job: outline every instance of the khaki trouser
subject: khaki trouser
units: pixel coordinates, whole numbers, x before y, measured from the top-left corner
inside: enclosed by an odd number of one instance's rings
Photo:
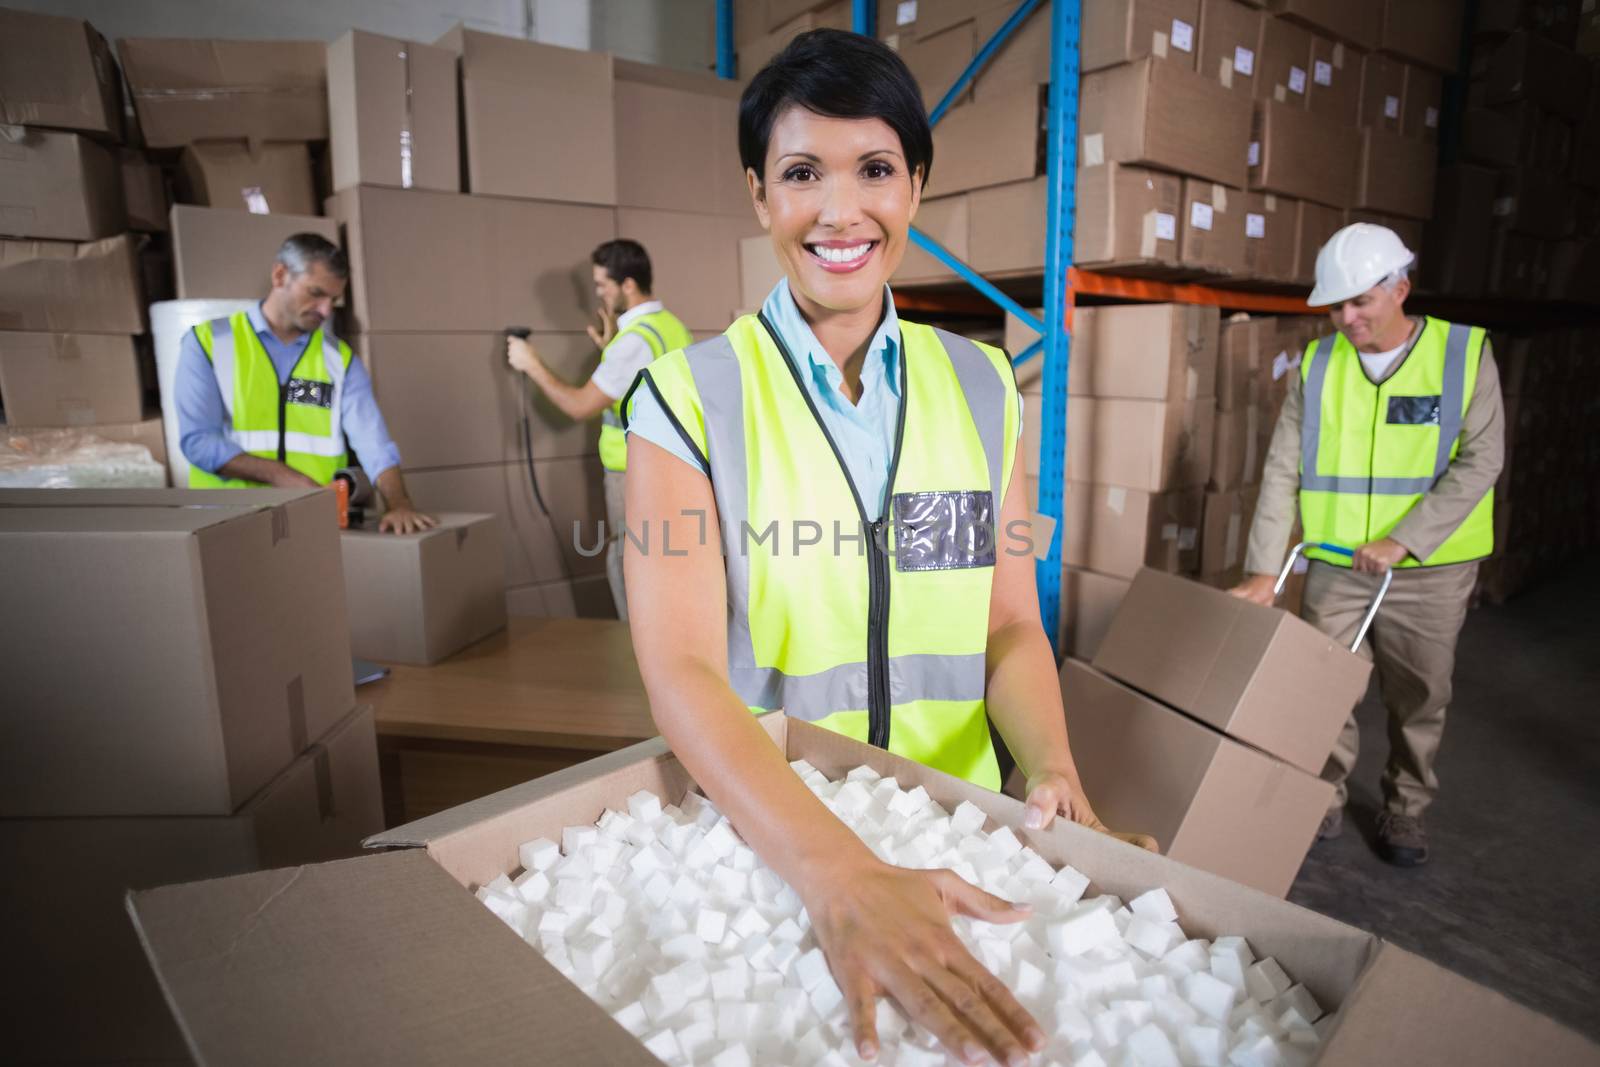
[[[1420,817],[1436,795],[1438,784],[1433,768],[1450,700],[1456,643],[1476,580],[1477,562],[1429,568],[1397,569],[1390,589],[1361,648],[1361,654],[1374,661],[1383,703],[1387,712],[1390,751],[1382,782],[1385,807],[1392,812]],[[1307,576],[1302,617],[1348,648],[1377,587],[1378,577],[1314,561]],[[1342,808],[1347,798],[1346,779],[1355,765],[1360,746],[1356,717],[1352,712],[1321,775],[1336,786],[1335,808]]]
[[[606,573],[619,619],[626,621],[628,617],[624,580],[622,552],[625,539],[623,535],[625,522],[624,488],[625,473],[605,470],[603,480],[606,514],[606,534],[608,542],[606,553]]]

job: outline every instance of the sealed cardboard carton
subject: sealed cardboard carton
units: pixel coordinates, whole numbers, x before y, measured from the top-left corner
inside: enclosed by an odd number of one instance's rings
[[[200,206],[238,210],[258,214],[316,215],[317,211],[309,149],[304,142],[251,143],[242,141],[209,141],[188,145],[181,156],[178,174],[179,197],[184,202]]]
[[[1307,108],[1314,113],[1343,123],[1356,123],[1359,114],[1361,99],[1361,58],[1359,53],[1348,50],[1344,42],[1313,33],[1311,74],[1306,95]]]
[[[916,227],[958,258],[971,264],[970,233],[971,194],[961,194],[922,200],[915,221]],[[916,246],[909,246],[891,280],[894,284],[951,281],[957,279],[955,273],[932,255]],[[758,238],[746,238],[747,242],[761,242],[765,249],[752,254],[762,277],[771,277],[771,282],[758,290],[742,286],[742,307],[759,306],[783,272],[773,252],[771,238],[764,233]],[[770,267],[764,257],[771,257]]]
[[[1280,17],[1303,24],[1342,42],[1364,50],[1378,48],[1382,26],[1383,0],[1269,0],[1269,9]]]
[[[1203,486],[1209,477],[1215,407],[1208,397],[1195,404],[1184,400],[1164,401],[1070,396],[1068,418],[1067,480],[1133,488],[1153,492]],[[1037,476],[1038,427],[1041,417],[1037,398],[1025,397],[1024,449],[1030,474]]]
[[[1344,214],[1340,210],[1308,201],[1300,201],[1298,205],[1295,248],[1294,271],[1290,280],[1300,285],[1312,285],[1315,279],[1315,263],[1318,252],[1326,243],[1344,224]]]
[[[1531,33],[1518,31],[1495,50],[1487,72],[1486,85],[1486,103],[1491,105],[1518,100],[1526,100],[1572,121],[1580,121],[1587,116],[1590,73],[1585,58]]]
[[[1081,56],[1082,70],[1086,73],[1150,57],[1164,58],[1193,70],[1196,66],[1200,17],[1200,0],[1108,0],[1084,6],[1082,19]]]
[[[1208,486],[1215,490],[1230,490],[1259,481],[1264,459],[1261,451],[1262,415],[1257,406],[1249,404],[1229,410],[1218,410],[1215,418],[1211,471]]]
[[[1307,624],[1279,610],[1252,604],[1195,582],[1147,569],[1136,577],[1094,661],[1095,668],[1226,733],[1314,774],[1320,773],[1338,735],[1366,687],[1372,664]]]
[[[1058,643],[1063,652],[1080,657],[1092,657],[1102,641],[1129,586],[1127,579],[1114,577],[1075,567],[1065,567],[1062,580],[1062,617]]]
[[[1210,275],[1234,276],[1246,273],[1245,199],[1243,190],[1196,179],[1185,179],[1180,258],[1182,265]]]
[[[968,190],[1030,179],[1043,172],[1044,163],[1043,127],[1044,87],[1028,84],[1013,91],[994,94],[990,98],[954,109],[934,130],[936,166],[932,168],[925,196],[942,197]]]
[[[145,316],[135,239],[127,234],[84,244],[64,242],[0,240],[0,330],[134,334],[145,332]]]
[[[175,262],[176,298],[182,299],[263,297],[270,287],[270,273],[276,255],[284,240],[295,233],[313,232],[337,244],[340,238],[338,223],[332,219],[308,215],[266,214],[179,204],[171,207],[170,224]]]
[[[615,61],[614,92],[618,206],[677,211],[691,206],[702,212],[750,217],[752,209],[744,172],[737,155],[738,85],[712,77],[619,59]]]
[[[507,363],[504,333],[463,334],[388,333],[359,335],[351,341],[371,371],[374,391],[390,433],[408,470],[521,461],[525,448],[521,426],[526,411],[534,456],[539,459],[593,455],[597,449],[598,420],[573,421]],[[598,352],[586,334],[535,333],[529,339],[541,357],[564,381],[585,383],[598,362]]]
[[[1085,568],[1103,575],[1130,580],[1145,566],[1172,573],[1193,573],[1199,570],[1199,532],[1202,519],[1202,493],[1197,489],[1155,493],[1121,487],[1070,482],[1066,485],[1062,532],[1062,562],[1074,567]]]
[[[420,533],[396,535],[365,528],[340,532],[344,577],[351,627],[351,647],[353,655],[377,661],[425,665],[435,663],[505,626],[506,612],[504,559],[497,516],[483,514],[439,513],[438,526]]]
[[[117,66],[106,40],[84,20],[0,8],[0,123],[78,130],[115,141],[120,138],[123,126],[120,81]]]
[[[1250,317],[1239,313],[1221,324],[1219,339],[1219,353],[1215,391],[1218,410],[1227,411],[1253,406],[1256,400],[1254,389],[1265,366],[1269,363],[1278,346],[1278,321],[1270,316]]]
[[[1105,161],[1097,166],[1079,168],[1077,186],[1078,209],[1074,221],[1074,261],[1080,265],[1108,269],[1162,270],[1178,266],[1182,180],[1179,176]]]
[[[422,1063],[459,1059],[465,1032],[477,1048],[538,1050],[549,1060],[647,1066],[658,1062],[640,1043],[473,898],[472,889],[518,868],[518,844],[594,820],[641,788],[677,803],[693,783],[659,738],[372,838],[371,846],[391,850],[355,860],[133,893],[128,908],[195,1059],[204,1065],[259,1057],[277,1062],[392,1059],[397,1028],[404,1025],[406,1057]],[[1168,891],[1193,937],[1243,933],[1259,956],[1273,956],[1336,1016],[1320,1059],[1326,1065],[1387,1062],[1484,1067],[1515,1061],[1530,1049],[1547,1062],[1585,1062],[1597,1054],[1591,1043],[1556,1024],[1353,927],[1058,819],[1047,831],[1024,830],[1020,803],[803,722],[772,715],[760,720],[787,760],[804,759],[833,777],[864,763],[906,785],[920,784],[947,810],[969,800],[1055,865],[1071,863],[1092,879],[1092,892],[1132,897],[1159,884]],[[234,940],[240,924],[270,904],[274,936]],[[484,1002],[475,985],[484,983],[520,1006],[515,1012]]]
[[[131,815],[218,815],[232,813],[355,705],[333,493],[277,490],[202,491],[176,490],[71,491],[17,490],[0,494],[0,563],[11,608],[0,625],[11,715],[5,720],[0,809],[6,816]]]
[[[920,89],[925,108],[931,113],[975,55],[979,44],[975,21],[967,21],[925,38],[905,41],[900,44],[899,53]],[[970,82],[952,102],[953,107],[973,100],[975,86]]]
[[[1365,129],[1361,131],[1361,147],[1356,196],[1348,206],[1423,220],[1433,215],[1434,184],[1438,158],[1437,144],[1389,133],[1381,130]]]
[[[168,231],[168,214],[171,202],[164,173],[159,166],[134,149],[122,149],[119,153],[122,192],[128,229],[139,232],[154,233]]]
[[[1384,16],[1379,50],[1429,67],[1447,74],[1454,73],[1458,69],[1461,53],[1463,6],[1458,0],[1384,0]]]
[[[1069,659],[1061,670],[1061,686],[1075,758],[1081,763],[1085,791],[1108,826],[1143,826],[1158,839],[1164,855],[1280,898],[1287,894],[1335,793],[1331,784],[1228,737],[1121,684],[1080,660]]]
[[[1252,279],[1284,282],[1291,279],[1294,271],[1295,233],[1298,220],[1298,202],[1270,193],[1246,192],[1245,229],[1245,253],[1246,275]]]
[[[1276,16],[1263,19],[1261,43],[1257,62],[1260,68],[1255,80],[1255,98],[1259,100],[1274,100],[1304,110],[1311,79],[1312,34],[1303,27]]]
[[[8,423],[25,426],[75,426],[138,421],[143,413],[138,353],[133,338],[127,336],[67,333],[0,332],[0,404]]]
[[[1405,69],[1404,102],[1400,132],[1405,136],[1430,141],[1438,139],[1443,103],[1443,78],[1438,72],[1409,64]]]
[[[1203,527],[1200,539],[1201,551],[1201,573],[1205,575],[1241,571],[1260,487],[1252,485],[1232,488],[1225,491],[1209,491],[1205,494]]]
[[[254,141],[311,141],[327,139],[329,133],[325,63],[326,46],[320,41],[288,41],[126,38],[118,40],[118,49],[146,146],[154,148],[179,147],[205,139],[246,139]]]
[[[1113,397],[1190,403],[1214,395],[1220,318],[1216,308],[1177,304],[1128,305],[1078,308],[1074,318],[1073,345],[1069,369],[1069,393],[1082,396]]]
[[[1350,206],[1354,200],[1361,147],[1360,132],[1350,123],[1329,119],[1284,103],[1270,100],[1256,102],[1252,140],[1248,149],[1249,188],[1341,208]]]
[[[1405,116],[1405,97],[1407,65],[1398,60],[1380,53],[1371,53],[1361,58],[1361,89],[1357,120],[1361,126],[1381,129],[1391,133],[1400,133]]]
[[[1031,17],[1018,27],[975,79],[974,96],[981,100],[993,95],[1031,84],[1046,84],[1051,80],[1050,29],[1049,9],[1041,5],[1035,17]],[[976,41],[979,47],[991,39],[1014,10],[1010,4],[988,6],[975,17]]]
[[[1080,89],[1080,165],[1088,169],[1110,162],[1151,166],[1242,188],[1246,181],[1246,165],[1251,123],[1249,101],[1214,80],[1174,63],[1148,59],[1085,76]]]
[[[969,194],[970,208],[969,266],[986,273],[1043,271],[1045,253],[1045,228],[1038,221],[1046,217],[1048,192],[1047,180],[1042,178],[976,190]]]
[[[86,241],[108,237],[123,231],[128,223],[122,195],[120,166],[112,150],[79,134],[18,126],[0,126],[0,236]]]
[[[353,273],[346,300],[353,314],[354,332],[487,332],[518,324],[540,331],[581,333],[591,320],[594,297],[590,256],[595,247],[617,235],[617,211],[604,207],[362,186],[335,194],[326,207],[342,227]],[[438,269],[418,272],[417,263],[435,263]],[[660,252],[646,242],[653,256]],[[664,284],[668,276],[657,268]]]
[[[477,31],[459,25],[434,43],[459,55],[468,188],[472,193],[593,204],[617,204],[612,57],[605,53],[576,50]],[[582,145],[582,151],[563,150]]]
[[[619,207],[616,212],[617,236],[636,240],[648,250],[654,274],[654,294],[693,331],[721,332],[731,323],[730,311],[741,301],[739,266],[731,252],[746,237],[760,236],[764,231],[752,211],[736,215],[706,215],[688,212]]]
[[[1260,10],[1234,0],[1201,0],[1198,69],[1202,75],[1216,78],[1219,83],[1247,97],[1254,96],[1264,17]]]
[[[126,891],[340,858],[358,853],[362,839],[384,828],[372,708],[358,706],[234,814],[205,817],[0,819],[0,863],[13,872],[49,873],[49,892],[33,891],[30,878],[10,878],[0,890],[4,918],[0,920],[14,964],[31,976],[16,992],[21,999],[7,1043],[17,1057],[29,1060],[128,1061],[183,1061],[189,1056],[124,908]]]
[[[327,45],[328,93],[333,189],[340,190],[360,183],[456,192],[460,186],[459,91],[456,54],[449,49],[353,30]]]
[[[789,21],[776,29],[747,41],[740,40],[737,57],[740,81],[746,83],[798,35],[813,29],[824,28],[850,30],[853,24],[851,0],[836,0]]]

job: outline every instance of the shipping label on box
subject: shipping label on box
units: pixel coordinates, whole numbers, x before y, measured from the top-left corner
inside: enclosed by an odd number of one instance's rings
[[[247,211],[254,214],[316,215],[317,209],[309,149],[306,143],[280,142],[253,145],[244,141],[211,141],[186,147],[180,161],[178,183],[182,200],[200,206]]]

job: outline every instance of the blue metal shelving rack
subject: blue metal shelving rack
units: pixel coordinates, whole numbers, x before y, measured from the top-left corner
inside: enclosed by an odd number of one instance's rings
[[[1046,221],[1045,303],[1043,322],[926,234],[913,227],[910,240],[944,264],[991,302],[1041,334],[1041,339],[1012,359],[1019,365],[1042,353],[1045,359],[1042,387],[1044,401],[1040,429],[1039,513],[1054,522],[1049,552],[1035,564],[1042,622],[1053,646],[1057,646],[1061,611],[1063,490],[1067,439],[1067,387],[1071,337],[1065,323],[1072,298],[1068,274],[1073,258],[1081,0],[1053,0],[1050,17],[1052,67],[1046,121],[1048,191]],[[930,113],[930,122],[938,124],[962,92],[1017,29],[1040,7],[1044,0],[1023,0],[981,49]],[[735,78],[733,0],[717,0],[716,37],[717,74],[724,78]],[[875,35],[876,7],[874,0],[852,0],[853,29],[860,34]]]

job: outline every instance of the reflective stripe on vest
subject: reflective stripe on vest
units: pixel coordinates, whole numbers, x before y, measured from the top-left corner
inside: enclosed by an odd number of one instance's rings
[[[633,333],[643,337],[651,352],[652,362],[669,352],[693,345],[693,337],[676,317],[664,308],[633,321],[607,344],[601,358],[602,363],[609,357],[623,337]],[[602,411],[599,451],[602,464],[608,471],[623,472],[626,466],[626,437],[620,408],[627,396],[626,392]]]
[[[1417,342],[1388,380],[1374,386],[1364,374],[1355,348],[1338,333],[1311,343],[1302,368],[1304,406],[1301,443],[1300,509],[1307,539],[1354,547],[1389,535],[1415,504],[1445,474],[1458,447],[1466,409],[1482,352],[1482,330],[1427,318]],[[1492,490],[1442,546],[1423,562],[1408,557],[1400,566],[1437,565],[1479,558],[1492,550]],[[1349,558],[1313,551],[1308,555],[1347,567]],[[1406,410],[1421,401],[1421,418]],[[1407,440],[1416,432],[1435,435],[1424,439]]]
[[[211,363],[229,421],[225,435],[248,454],[279,461],[325,484],[347,458],[342,423],[342,388],[351,353],[330,331],[315,330],[285,383],[279,383],[275,367],[244,311],[209,322],[195,332]],[[228,479],[192,468],[190,486],[246,486],[252,484],[238,479]],[[307,391],[300,403],[281,392],[290,387]]]
[[[641,375],[687,442],[707,461],[721,525],[729,607],[726,633],[730,683],[751,709],[778,709],[995,788],[999,782],[984,709],[988,609],[997,539],[951,564],[922,565],[915,555],[929,546],[961,552],[976,545],[917,526],[916,506],[929,505],[945,521],[965,502],[996,524],[1009,476],[1016,424],[1014,383],[1002,354],[940,330],[902,322],[900,423],[887,492],[886,520],[876,523],[853,483],[792,362],[764,322],[747,315],[721,336],[659,361]],[[800,547],[798,526],[814,523],[822,543]],[[759,443],[746,441],[747,425],[764,429]],[[873,546],[872,528],[879,527],[887,553]],[[786,523],[794,523],[794,552],[788,552]]]

